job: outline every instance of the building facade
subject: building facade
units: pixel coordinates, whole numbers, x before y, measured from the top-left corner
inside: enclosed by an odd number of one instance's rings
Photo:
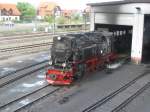
[[[0,21],[19,21],[20,20],[20,16],[21,14],[17,8],[15,4],[0,4]]]
[[[94,3],[88,4],[92,7],[91,12],[91,31],[95,30],[104,29],[105,29],[114,33],[113,34],[116,39],[118,38],[124,40],[125,40],[125,38],[130,36],[131,37],[126,39],[128,40],[131,39],[130,49],[127,49],[131,51],[130,52],[131,60],[136,63],[141,63],[147,56],[149,59],[150,53],[149,51],[150,47],[150,22],[150,1],[148,0],[141,0],[143,1],[137,0],[125,0],[123,1],[112,2],[102,3]],[[122,47],[127,45],[129,44],[124,42],[126,41],[122,41]]]
[[[61,14],[61,10],[60,6],[53,2],[41,2],[38,8],[38,18],[40,19],[44,19],[45,16],[53,16],[55,13],[55,16],[60,16]]]

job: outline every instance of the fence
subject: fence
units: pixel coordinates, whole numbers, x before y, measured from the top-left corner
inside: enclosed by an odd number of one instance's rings
[[[56,32],[71,31],[82,31],[87,30],[85,31],[89,30],[90,26],[89,24],[69,24],[59,25],[55,25],[55,29],[53,26],[46,24],[38,24],[38,22],[35,26],[35,24],[14,24],[14,25],[10,27],[10,25],[0,25],[0,33],[17,33],[21,32],[19,33],[24,32]]]

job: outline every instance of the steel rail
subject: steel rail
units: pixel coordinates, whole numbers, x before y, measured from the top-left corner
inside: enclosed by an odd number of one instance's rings
[[[16,70],[6,74],[2,76],[0,76],[0,80],[1,79],[9,75],[12,75],[13,74],[21,71],[32,67],[37,65],[40,64],[47,62],[49,60],[45,60],[41,62],[39,62],[28,66],[22,67],[24,68],[18,69]]]
[[[44,34],[36,34],[28,35],[24,35],[12,36],[4,37],[0,37],[0,41],[9,40],[22,39],[28,39],[29,37],[29,40],[32,36],[32,38],[36,38],[46,36],[50,36],[52,34],[50,33],[44,33],[46,34],[42,33]]]
[[[52,45],[52,42],[46,42],[48,43],[43,43],[30,45],[20,46],[16,47],[12,47],[8,48],[0,49],[0,52],[4,52],[13,51],[25,49],[38,47],[43,46]]]
[[[149,72],[150,74],[150,71],[147,71],[142,74],[138,76],[131,81],[126,84],[117,90],[111,93],[107,96],[98,101],[90,106],[84,109],[82,112],[90,112],[101,106],[107,102],[120,93],[125,90],[133,84],[138,80],[147,75],[148,75]]]
[[[33,34],[35,33],[29,34],[22,34],[24,35],[20,34],[16,35],[4,36],[0,36],[0,41],[7,40],[19,39],[32,38],[30,37],[36,38],[40,36],[42,37],[43,36],[51,36],[49,35],[54,36],[61,34],[72,33],[76,33],[76,31],[70,31],[68,32],[57,32],[56,34],[50,33],[43,33],[45,32],[41,33],[37,33]]]
[[[127,99],[122,103],[114,109],[113,108],[112,112],[117,112],[124,108],[125,106],[126,108],[126,104],[127,105],[138,96],[143,92],[150,87],[150,82],[148,83],[139,90],[137,92]]]
[[[44,92],[40,93],[39,98],[33,100],[32,102],[28,103],[28,104],[16,109],[14,112],[18,112],[36,103],[41,100],[50,96],[54,94],[63,88],[61,87],[55,87],[55,89],[54,90],[49,92],[45,92],[47,88],[43,88],[46,89],[42,91]],[[33,96],[37,96],[38,93],[34,94],[31,95]],[[49,85],[49,87],[50,87],[50,86]]]
[[[30,66],[28,67],[26,67],[20,70],[16,71],[13,72],[13,74],[9,73],[10,74],[6,74],[6,76],[1,77],[0,80],[0,88],[2,88],[2,87],[7,85],[11,83],[16,81],[17,80],[29,75],[37,71],[47,67],[48,66],[48,62],[47,64],[48,61],[44,61]]]
[[[6,108],[6,111],[8,106],[11,110],[12,111],[13,109],[13,112],[19,111],[20,110],[38,101],[45,97],[54,93],[61,89],[61,87],[50,87],[49,84],[47,84],[41,88],[38,89],[32,92],[27,94],[12,101],[6,104],[4,104],[4,105],[0,107],[0,111],[3,112],[1,111],[5,111]],[[21,105],[17,106],[18,103],[26,99],[30,99],[33,98],[32,101],[31,101],[28,103],[24,105]],[[10,107],[14,107],[14,106],[16,107],[11,109]],[[48,90],[49,88],[49,92]]]

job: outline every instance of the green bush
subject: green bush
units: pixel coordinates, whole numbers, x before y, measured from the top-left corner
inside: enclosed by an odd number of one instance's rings
[[[50,23],[48,24],[52,24],[54,21],[54,17],[52,16],[45,16],[44,19],[44,21]]]
[[[57,24],[66,24],[66,18],[62,16],[61,16],[57,18],[56,21]]]

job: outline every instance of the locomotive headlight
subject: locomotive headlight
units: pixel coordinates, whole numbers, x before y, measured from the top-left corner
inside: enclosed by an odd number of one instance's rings
[[[66,67],[66,63],[63,63],[62,66],[65,67]]]
[[[49,55],[49,59],[51,59],[51,55]]]
[[[61,39],[60,35],[58,38],[57,36],[57,40],[61,40]]]
[[[49,65],[52,65],[52,61],[49,61]]]

